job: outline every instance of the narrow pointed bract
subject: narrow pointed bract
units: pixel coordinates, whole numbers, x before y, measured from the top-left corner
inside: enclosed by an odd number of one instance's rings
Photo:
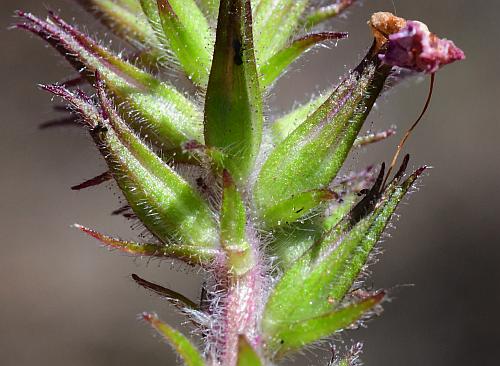
[[[183,295],[175,291],[145,280],[135,274],[130,275],[134,281],[139,285],[152,292],[162,297],[166,298],[172,303],[176,306],[182,308],[188,308],[194,310],[199,310],[199,306],[189,299]]]
[[[170,48],[177,58],[180,64],[189,78],[193,80],[196,84],[203,86],[207,84],[211,60],[212,44],[212,36],[207,22],[201,11],[194,0],[157,0],[158,12],[165,38],[168,42]]]
[[[320,95],[313,98],[308,102],[298,106],[296,108],[285,115],[277,119],[271,125],[273,141],[276,144],[284,140],[289,135],[299,126],[330,97],[333,91],[332,90],[321,93]]]
[[[388,188],[382,199],[376,198],[375,202],[368,200],[360,203],[347,214],[342,222],[338,224],[327,233],[286,271],[276,286],[267,303],[263,321],[264,332],[271,337],[281,329],[289,327],[291,323],[298,322],[319,316],[331,310],[332,306],[340,303],[360,274],[396,208],[417,178],[424,171],[420,169],[413,174],[401,185],[394,185]],[[367,202],[376,207],[373,213],[366,212]],[[381,180],[375,184],[375,192],[379,191]],[[363,217],[359,217],[359,212],[365,212]],[[297,281],[301,281],[301,286],[296,286]]]
[[[261,87],[266,88],[272,84],[292,62],[311,48],[316,45],[326,41],[337,40],[342,39],[347,37],[347,33],[343,32],[324,32],[320,33],[315,33],[307,35],[295,40],[288,46],[279,51],[266,61],[259,69]]]
[[[306,16],[302,24],[306,29],[312,28],[316,26],[321,23],[331,19],[339,15],[352,5],[356,0],[336,0],[335,4],[326,5],[318,8],[314,10]]]
[[[132,209],[139,218],[159,239],[168,244],[172,242],[212,248],[216,245],[217,235],[215,223],[211,211],[200,195],[180,176],[169,166],[162,161],[147,145],[143,143],[135,133],[126,126],[105,94],[103,81],[98,81],[98,95],[105,114],[102,126],[98,131],[93,131],[93,135],[107,161],[111,171]]]
[[[105,235],[81,225],[75,224],[74,227],[98,240],[105,245],[112,249],[116,249],[125,253],[137,256],[153,257],[158,258],[165,258],[180,259],[194,265],[206,263],[211,261],[218,255],[217,251],[209,248],[200,248],[196,246],[174,244],[170,245],[166,245],[154,243],[139,243],[131,241],[125,241]]]
[[[283,48],[298,26],[301,17],[310,0],[260,0],[257,5],[254,26],[256,30],[255,35],[255,43],[257,51],[257,59],[259,64],[263,65],[275,54]]]
[[[46,39],[57,49],[80,71],[93,83],[96,70],[106,82],[106,87],[122,102],[126,102],[132,110],[135,117],[130,122],[136,129],[155,141],[162,148],[179,148],[182,143],[191,139],[202,140],[202,128],[201,123],[202,117],[195,105],[169,84],[160,81],[144,71],[123,60],[64,22],[52,13],[49,22],[43,21],[27,13],[19,12],[20,16],[27,21],[19,27],[24,27]]]
[[[381,302],[385,295],[383,291],[360,301],[332,311],[320,316],[292,323],[285,328],[274,334],[267,345],[272,350],[277,349],[275,357],[278,359],[290,351],[294,351],[353,325],[368,312]]]
[[[184,335],[167,324],[160,321],[156,314],[148,313],[143,313],[142,318],[150,324],[175,350],[182,358],[186,366],[205,366],[205,363],[200,353],[196,348]]]
[[[390,70],[385,67],[379,67],[376,60],[371,61],[367,60],[358,67],[359,71],[355,71],[341,83],[324,103],[313,113],[282,142],[274,149],[264,164],[257,180],[254,191],[254,197],[261,216],[266,217],[267,213],[284,200],[289,199],[300,192],[317,189],[323,189],[334,179],[351,149],[360,130],[376,99],[380,93]]]
[[[80,190],[99,185],[103,183],[112,179],[112,174],[108,171],[105,172],[95,177],[85,181],[77,185],[71,187],[72,190]]]

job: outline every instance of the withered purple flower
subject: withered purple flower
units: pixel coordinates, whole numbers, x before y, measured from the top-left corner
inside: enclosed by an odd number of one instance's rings
[[[393,66],[397,66],[413,70],[418,72],[433,73],[443,66],[464,59],[465,55],[463,51],[455,45],[453,41],[441,38],[430,32],[428,28],[424,23],[417,21],[407,21],[405,27],[398,32],[390,35],[385,54],[380,56],[384,63]]]

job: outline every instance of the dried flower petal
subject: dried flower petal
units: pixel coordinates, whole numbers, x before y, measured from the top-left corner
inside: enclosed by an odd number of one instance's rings
[[[431,33],[426,25],[418,21],[407,21],[406,26],[398,32],[390,35],[386,53],[379,56],[386,64],[410,69],[415,71],[429,73],[434,73],[441,67],[452,62],[462,60],[465,58],[464,52],[460,49],[450,40],[442,39]]]

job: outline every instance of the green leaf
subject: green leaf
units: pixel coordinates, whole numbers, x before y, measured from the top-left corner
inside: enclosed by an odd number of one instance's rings
[[[307,51],[316,45],[326,41],[337,40],[348,37],[346,32],[323,32],[321,33],[315,33],[304,36],[294,41],[289,45],[282,49],[265,62],[259,69],[260,81],[260,86],[264,89],[272,85],[291,63]]]
[[[366,263],[373,248],[378,241],[397,206],[417,178],[423,170],[419,169],[401,185],[392,184],[385,192],[383,197],[378,203],[373,201],[379,194],[377,193],[383,177],[383,172],[369,195],[363,200],[336,226],[319,241],[290,268],[284,274],[273,290],[266,305],[263,320],[263,329],[265,333],[271,336],[288,327],[290,323],[297,322],[323,315],[341,302],[358,277]],[[359,213],[367,209],[366,205],[373,207],[377,204],[374,212],[363,218]]]
[[[259,65],[263,65],[274,55],[284,47],[296,29],[300,19],[310,0],[260,0],[255,13],[254,27],[255,31],[255,51]]]
[[[202,86],[206,86],[211,65],[211,57],[213,42],[213,38],[206,19],[198,6],[194,0],[157,0],[159,15],[164,33],[172,51],[176,56],[180,64],[187,75],[195,84]]]
[[[336,193],[327,189],[315,190],[298,193],[287,199],[280,201],[269,210],[262,217],[267,228],[271,227],[291,224],[306,216],[326,202],[327,202],[339,197]]]
[[[245,336],[241,335],[240,334],[238,344],[238,357],[237,366],[261,366],[262,363],[259,357],[255,351],[252,347],[248,342]]]
[[[245,207],[240,193],[230,175],[225,169],[223,175],[223,193],[220,216],[221,244],[227,255],[229,271],[238,276],[242,275],[248,271],[254,264],[253,254],[250,246],[246,238],[246,224],[247,220]]]
[[[275,357],[278,358],[289,352],[298,350],[309,344],[313,343],[331,335],[336,332],[341,331],[355,323],[383,300],[385,293],[381,292],[361,301],[329,312],[323,315],[309,319],[288,324],[266,341],[266,346],[273,350],[277,350]]]
[[[331,19],[337,16],[347,9],[356,0],[339,0],[334,4],[321,7],[315,10],[311,13],[306,16],[304,20],[301,24],[304,28],[309,29],[314,27],[319,24],[323,22]]]
[[[127,127],[114,109],[105,93],[103,83],[98,79],[98,93],[105,117],[101,127],[93,130],[93,135],[101,149],[103,154],[114,177],[134,212],[150,231],[165,243],[170,244],[171,242],[213,248],[218,236],[213,216],[207,204],[197,192],[180,176],[169,166],[162,161],[143,141]]]
[[[288,199],[301,192],[325,188],[330,184],[342,166],[364,122],[381,90],[390,71],[389,67],[382,66],[378,68],[370,62],[360,66],[361,74],[356,71],[342,82],[326,101],[282,142],[276,146],[262,167],[254,188],[254,198],[261,217],[265,217],[267,213],[282,201]]]
[[[213,62],[208,85],[205,106],[205,142],[207,146],[219,148],[227,157],[224,165],[230,172],[233,177],[238,181],[247,177],[253,166],[261,144],[263,119],[262,112],[262,99],[259,86],[253,48],[251,7],[249,0],[221,0]]]
[[[193,265],[203,264],[211,262],[219,252],[214,249],[201,247],[192,245],[174,244],[139,243],[131,241],[126,241],[108,236],[75,223],[74,227],[94,238],[98,240],[103,244],[112,249],[116,249],[122,252],[136,256],[143,256],[161,258],[174,258],[182,260]]]
[[[183,360],[186,366],[205,366],[205,361],[198,350],[184,335],[167,324],[160,321],[156,314],[148,313],[143,313],[142,315],[143,319],[149,323],[174,349]]]
[[[131,110],[124,110],[128,123],[137,131],[163,149],[179,149],[184,142],[195,139],[199,141],[203,141],[201,120],[202,116],[197,107],[182,94],[169,84],[161,82],[149,74],[123,60],[72,27],[53,14],[50,14],[51,22],[46,22],[26,13],[18,13],[27,21],[22,26],[45,39],[64,55],[89,81],[93,82],[97,70],[118,103],[125,102]]]
[[[332,89],[312,99],[308,102],[299,106],[292,111],[274,121],[271,127],[273,139],[273,143],[277,144],[285,139],[289,135],[299,126],[329,98],[333,91]]]

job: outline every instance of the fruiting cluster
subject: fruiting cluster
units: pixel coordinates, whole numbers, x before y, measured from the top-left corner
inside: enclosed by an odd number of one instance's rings
[[[83,231],[108,246],[135,255],[176,259],[204,269],[208,280],[197,303],[169,289],[133,276],[137,283],[165,297],[190,319],[206,344],[202,352],[183,335],[160,321],[153,313],[142,316],[170,342],[187,365],[268,365],[344,329],[353,327],[379,311],[386,291],[365,291],[361,279],[372,252],[396,208],[426,167],[418,169],[404,178],[409,157],[405,157],[398,172],[392,177],[393,160],[387,174],[383,163],[377,173],[371,169],[341,177],[337,176],[351,149],[390,137],[394,130],[358,137],[372,107],[389,79],[400,67],[416,72],[434,73],[442,66],[465,56],[452,42],[437,38],[421,22],[407,21],[388,13],[375,13],[369,22],[375,39],[366,56],[343,80],[329,91],[280,118],[267,120],[263,114],[263,99],[276,80],[293,61],[315,45],[347,37],[343,32],[313,32],[315,27],[340,13],[354,1],[346,0],[312,10],[308,0],[83,0],[79,1],[135,49],[135,53],[118,55],[50,12],[46,21],[20,11],[18,26],[39,35],[57,49],[80,72],[77,80],[41,87],[65,100],[89,133],[107,162],[109,171],[74,188],[79,190],[114,178],[129,205],[117,211],[141,222],[151,236],[143,243],[123,241],[77,225]],[[195,91],[189,96],[162,77],[165,71],[184,73]],[[358,356],[358,346],[335,363],[339,365],[353,365]],[[86,92],[76,86],[87,80],[94,91]]]

